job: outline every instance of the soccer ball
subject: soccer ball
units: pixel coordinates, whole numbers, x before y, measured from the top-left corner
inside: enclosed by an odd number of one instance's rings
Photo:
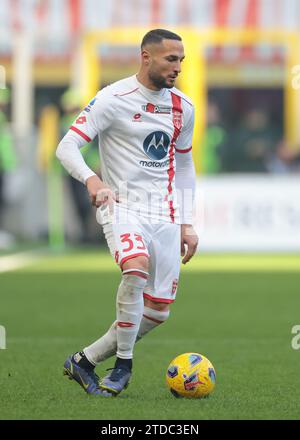
[[[167,370],[166,378],[167,384],[171,392],[175,397],[198,398],[206,397],[214,390],[216,379],[216,375],[214,367],[206,357],[197,353],[185,353],[176,357],[170,364]]]

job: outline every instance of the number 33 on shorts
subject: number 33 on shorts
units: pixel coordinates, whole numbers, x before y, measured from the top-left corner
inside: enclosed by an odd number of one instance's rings
[[[118,245],[117,249],[115,252],[115,259],[116,263],[120,265],[121,269],[124,262],[128,260],[137,256],[144,256],[149,257],[148,251],[141,235],[137,233],[132,232],[130,233],[124,233],[119,236]]]

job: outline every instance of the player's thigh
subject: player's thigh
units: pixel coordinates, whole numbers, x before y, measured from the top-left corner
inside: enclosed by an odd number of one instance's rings
[[[127,224],[111,222],[103,225],[103,230],[109,249],[116,262],[120,267],[123,270],[131,269],[135,264],[137,269],[148,271],[148,264],[149,254],[148,247],[149,239],[142,225],[137,222],[131,222],[129,217],[129,220]]]
[[[149,258],[144,256],[137,256],[135,257],[130,259],[126,261],[122,264],[122,268],[123,272],[125,272],[131,270],[139,270],[143,271],[147,275],[149,268],[148,270],[149,264]]]

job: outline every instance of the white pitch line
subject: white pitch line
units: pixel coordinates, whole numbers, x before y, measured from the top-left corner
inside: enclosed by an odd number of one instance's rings
[[[24,252],[11,255],[5,256],[0,257],[0,273],[11,271],[21,268],[25,266],[29,265],[37,260],[40,256],[38,253],[34,253],[33,251],[27,251],[29,252]]]

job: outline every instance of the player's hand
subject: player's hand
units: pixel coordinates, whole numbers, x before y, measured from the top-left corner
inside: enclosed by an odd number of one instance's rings
[[[192,225],[188,225],[182,224],[181,227],[181,256],[183,256],[182,263],[185,264],[192,258],[195,253],[197,249],[198,243],[198,236]]]
[[[98,176],[95,175],[88,178],[86,182],[86,185],[92,205],[98,207],[105,205],[108,205],[111,212],[113,211],[113,206],[114,202],[119,202],[115,194],[109,186],[102,182]]]

